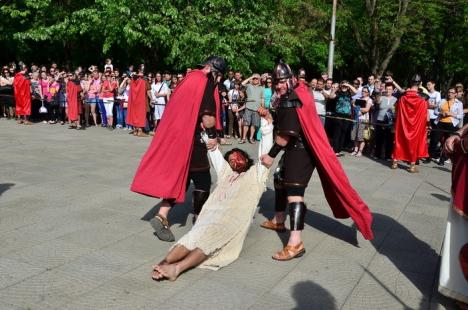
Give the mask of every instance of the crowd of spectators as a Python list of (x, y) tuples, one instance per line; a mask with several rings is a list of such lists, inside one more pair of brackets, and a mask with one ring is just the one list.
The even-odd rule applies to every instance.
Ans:
[[(75, 124), (71, 123), (70, 128), (83, 129), (90, 126), (100, 126), (112, 130), (126, 130), (138, 137), (145, 137), (153, 135), (164, 113), (164, 109), (177, 85), (192, 68), (188, 68), (184, 73), (152, 72), (145, 70), (144, 63), (137, 67), (131, 66), (122, 71), (114, 67), (111, 60), (107, 59), (103, 66), (79, 67), (73, 71), (58, 68), (57, 63), (52, 63), (49, 67), (32, 64), (27, 74), (31, 84), (32, 108), (30, 120), (37, 123), (66, 125), (68, 121), (66, 87), (67, 81), (72, 80), (80, 84), (79, 109), (80, 118)], [(353, 156), (359, 157), (365, 154), (376, 159), (390, 160), (392, 154), (395, 114), (395, 107), (400, 96), (405, 92), (405, 88), (396, 82), (389, 71), (384, 77), (370, 75), (365, 82), (362, 77), (357, 77), (350, 82), (346, 80), (334, 81), (324, 73), (318, 78), (307, 79), (305, 70), (299, 69), (297, 77), (309, 84), (311, 94), (314, 98), (317, 112), (326, 131), (336, 156), (344, 156), (346, 152)], [(260, 118), (257, 111), (260, 106), (269, 110), (275, 116), (275, 107), (270, 104), (274, 91), (273, 81), (270, 73), (256, 74), (246, 77), (239, 71), (229, 70), (226, 77), (219, 75), (217, 79), (221, 105), (223, 130), (218, 132), (221, 144), (244, 143), (248, 142), (253, 144), (261, 138), (258, 132)], [(420, 94), (428, 101), (428, 135), (430, 160), (435, 160), (442, 166), (446, 160), (441, 153), (441, 142), (460, 127), (468, 122), (468, 104), (463, 85), (459, 84), (449, 88), (445, 95), (436, 90), (436, 83), (429, 79), (426, 84), (420, 86)], [(146, 122), (144, 126), (135, 128), (133, 124), (127, 123), (127, 113), (132, 80), (144, 79), (146, 86)], [(2, 67), (0, 78), (0, 117), (15, 119), (13, 81), (18, 66), (14, 63)]]

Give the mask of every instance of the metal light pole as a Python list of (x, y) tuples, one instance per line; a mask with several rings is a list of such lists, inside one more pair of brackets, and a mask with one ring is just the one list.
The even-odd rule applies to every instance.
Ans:
[(328, 76), (329, 78), (333, 78), (333, 71), (334, 55), (335, 35), (336, 14), (337, 0), (333, 0), (332, 17), (331, 21), (330, 40), (329, 47), (328, 68)]

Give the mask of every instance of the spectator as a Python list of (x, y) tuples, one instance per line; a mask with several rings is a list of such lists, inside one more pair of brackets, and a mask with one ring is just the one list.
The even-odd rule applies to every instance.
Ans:
[(112, 60), (109, 58), (107, 58), (105, 62), (104, 71), (105, 72), (109, 71), (108, 70), (112, 72), (113, 71), (114, 71), (113, 65), (112, 64)]
[(67, 107), (66, 88), (66, 74), (64, 71), (59, 74), (59, 77), (57, 81), (59, 85), (59, 88), (56, 96), (59, 106), (59, 115), (60, 125), (64, 125), (67, 119), (67, 115), (66, 111)]
[[(444, 141), (449, 137), (457, 130), (460, 123), (463, 119), (463, 106), (461, 101), (456, 98), (457, 93), (455, 88), (449, 88), (447, 95), (447, 99), (442, 100), (440, 104), (434, 111), (437, 118), (434, 123), (437, 125), (437, 129), (442, 130), (435, 133), (437, 141), (440, 140), (440, 137), (443, 137)], [(444, 162), (447, 158), (445, 154), (441, 152), (440, 160), (439, 158), (438, 164), (442, 166), (444, 165)]]
[(380, 98), (376, 105), (375, 114), (376, 123), (375, 130), (375, 145), (374, 156), (378, 159), (382, 159), (382, 148), (384, 148), (385, 154), (383, 158), (386, 160), (391, 160), (391, 157), (393, 145), (393, 139), (392, 128), (394, 117), (395, 103), (397, 102), (397, 98), (392, 95), (394, 90), (393, 83), (386, 83), (386, 89), (384, 93), (384, 96), (380, 96)]
[(271, 105), (270, 103), (273, 92), (272, 87), (272, 79), (267, 77), (266, 82), (264, 89), (264, 103), (265, 101), (264, 107), (267, 109), (271, 109)]
[[(230, 107), (229, 112), (231, 113), (231, 117), (229, 119), (230, 122), (229, 127), (232, 131), (229, 134), (240, 141), (242, 136), (242, 119), (239, 101), (240, 101), (241, 94), (240, 87), (240, 83), (234, 81), (234, 88), (228, 91), (228, 100)], [(237, 131), (235, 131), (235, 127), (234, 125), (237, 120)]]
[(324, 88), (324, 80), (320, 78), (321, 79), (317, 80), (316, 86), (312, 92), (314, 98), (315, 104), (316, 109), (319, 116), (323, 125), (325, 124), (326, 106), (325, 92), (323, 88)]
[(169, 71), (165, 70), (167, 71), (164, 71), (164, 74), (163, 81), (166, 83), (167, 87), (170, 87), (172, 79), (172, 76)]
[(116, 82), (112, 81), (110, 73), (107, 71), (104, 75), (102, 83), (101, 93), (100, 97), (102, 98), (104, 109), (105, 114), (101, 113), (102, 117), (107, 119), (107, 126), (111, 131), (113, 128), (113, 118), (114, 96), (114, 91), (117, 87)]
[[(131, 130), (134, 128), (133, 127), (126, 123), (127, 114), (128, 102), (130, 87), (130, 78), (125, 75), (127, 74), (123, 74), (122, 78), (123, 78), (118, 91), (119, 95), (118, 99), (119, 99), (121, 104), (120, 105), (121, 109), (118, 110), (117, 118), (118, 118), (117, 124), (118, 129), (124, 127), (124, 129), (125, 130)], [(124, 122), (125, 124), (125, 128), (124, 126)]]
[(0, 101), (3, 111), (3, 116), (9, 119), (15, 117), (14, 106), (15, 106), (14, 95), (13, 84), (14, 80), (13, 75), (11, 75), (8, 67), (4, 66), (2, 69), (2, 73), (0, 77)]
[(162, 117), (167, 101), (167, 95), (169, 94), (170, 90), (166, 83), (162, 82), (162, 76), (160, 72), (156, 72), (155, 79), (151, 86), (151, 92), (153, 101), (155, 106), (154, 113), (154, 121), (155, 119), (154, 127), (155, 131), (158, 125), (158, 124)]
[(315, 78), (313, 78), (310, 83), (310, 90), (312, 93), (315, 89), (317, 85), (318, 80)]
[(332, 90), (333, 84), (334, 84), (332, 79), (328, 78), (329, 79), (324, 79), (325, 83), (326, 83), (324, 88), (324, 92), (328, 95), (330, 95)]
[(259, 84), (260, 76), (257, 72), (249, 78), (243, 81), (241, 85), (246, 86), (246, 110), (244, 114), (244, 130), (242, 139), (240, 143), (245, 143), (248, 131), (250, 127), (250, 134), (249, 143), (253, 144), (255, 143), (254, 136), (256, 130), (260, 125), (260, 116), (257, 111), (259, 107), (264, 107), (264, 88)]
[(232, 90), (230, 89), (234, 88), (233, 79), (234, 81), (234, 72), (233, 70), (229, 70), (228, 72), (228, 76), (224, 82), (223, 83), (227, 91)]
[(358, 157), (362, 156), (362, 153), (365, 146), (364, 129), (369, 126), (368, 124), (370, 119), (369, 116), (369, 112), (373, 104), (371, 99), (369, 95), (369, 90), (367, 87), (363, 87), (361, 91), (361, 98), (353, 102), (353, 108), (355, 108), (356, 122), (353, 127), (351, 134), (351, 140), (353, 140), (355, 145), (353, 151), (351, 155)]
[(56, 81), (54, 76), (50, 74), (48, 78), (49, 82), (49, 94), (48, 98), (49, 104), (49, 124), (56, 124), (59, 118), (59, 108), (60, 110), (59, 98), (58, 93), (60, 88), (60, 84)]
[(39, 72), (36, 71), (32, 73), (30, 83), (31, 81), (31, 89), (32, 103), (32, 107), (31, 116), (35, 119), (37, 120), (39, 118), (38, 114), (39, 110), (42, 105), (41, 103), (42, 95), (39, 76)]
[[(435, 129), (438, 127), (435, 123), (437, 116), (435, 112), (441, 102), (441, 93), (435, 90), (435, 83), (433, 80), (429, 80), (426, 85), (429, 95), (428, 103), (429, 101), (428, 109), (428, 113), (430, 124), (430, 129)], [(429, 157), (424, 161), (428, 164), (431, 160), (431, 158), (439, 159), (440, 149), (438, 146), (439, 141), (435, 140), (441, 135), (437, 135), (435, 131), (431, 131), (430, 134), (429, 153)]]
[(101, 81), (99, 77), (99, 72), (95, 69), (89, 79), (90, 80), (89, 84), (88, 93), (88, 104), (89, 104), (92, 117), (93, 118), (94, 126), (97, 126), (97, 123), (96, 106), (99, 100), (99, 96), (101, 89)]
[(333, 134), (332, 145), (336, 155), (338, 156), (342, 156), (345, 154), (342, 152), (346, 136), (352, 123), (352, 106), (351, 99), (352, 101), (352, 96), (357, 90), (352, 86), (345, 80), (340, 83), (338, 90), (332, 90), (329, 97), (336, 100), (336, 102), (333, 125)]
[(372, 95), (374, 91), (375, 87), (375, 83), (376, 79), (374, 75), (370, 75), (368, 78), (367, 83), (365, 86), (367, 86), (370, 92), (370, 95)]

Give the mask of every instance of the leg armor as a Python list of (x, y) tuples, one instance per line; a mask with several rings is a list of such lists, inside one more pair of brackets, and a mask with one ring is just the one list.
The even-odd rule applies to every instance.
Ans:
[(307, 210), (306, 206), (304, 202), (292, 202), (294, 203), (289, 203), (290, 226), (290, 230), (293, 231), (302, 230), (304, 229), (304, 225), (305, 215)]

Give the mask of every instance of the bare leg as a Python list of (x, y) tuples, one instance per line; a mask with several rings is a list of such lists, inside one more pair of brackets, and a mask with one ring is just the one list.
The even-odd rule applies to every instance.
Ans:
[(189, 253), (185, 258), (177, 263), (173, 264), (164, 264), (156, 267), (156, 271), (162, 276), (170, 281), (175, 281), (180, 274), (185, 271), (189, 269), (197, 266), (207, 259), (208, 256), (204, 254), (201, 250), (197, 248)]
[(254, 136), (256, 129), (256, 127), (254, 126), (250, 126), (250, 140), (253, 141), (254, 141)]
[(243, 129), (243, 133), (242, 140), (246, 140), (248, 129), (249, 131), (249, 126), (244, 126)]
[(97, 127), (97, 121), (96, 110), (96, 106), (97, 105), (93, 104), (91, 106), (90, 104), (91, 110), (91, 112), (95, 127), (96, 125)]
[(171, 207), (170, 203), (164, 200), (161, 203), (160, 210), (159, 208), (158, 214), (164, 216), (162, 217), (167, 218), (168, 216), (169, 210), (170, 212)]

